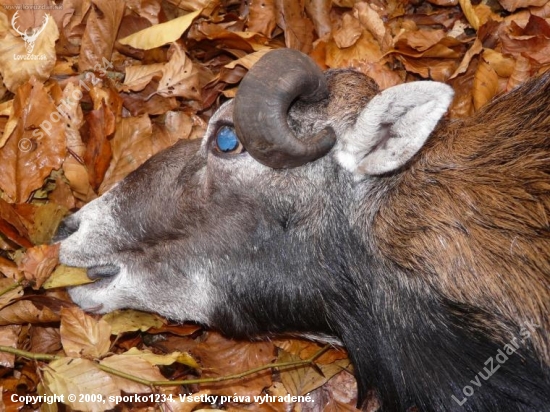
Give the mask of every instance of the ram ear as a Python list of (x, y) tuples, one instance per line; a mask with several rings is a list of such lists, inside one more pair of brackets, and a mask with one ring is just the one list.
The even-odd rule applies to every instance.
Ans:
[(362, 111), (357, 119), (356, 123), (341, 135), (336, 150), (336, 157), (340, 164), (358, 177), (366, 175), (379, 175), (393, 171), (401, 167), (413, 157), (421, 148), (441, 118), (447, 110), (453, 98), (453, 89), (449, 86), (442, 83), (427, 81), (420, 81), (395, 86), (385, 90), (373, 98)]

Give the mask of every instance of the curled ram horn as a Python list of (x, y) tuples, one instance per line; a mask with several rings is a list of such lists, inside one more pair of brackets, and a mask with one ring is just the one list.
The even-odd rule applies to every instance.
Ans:
[(334, 145), (336, 138), (332, 128), (325, 128), (316, 135), (306, 140), (301, 140), (296, 137), (288, 125), (287, 116), (291, 104), (298, 99), (305, 102), (318, 102), (328, 97), (328, 90), (324, 74), (316, 64), (306, 55), (296, 50), (288, 49), (280, 49), (264, 55), (251, 69), (242, 81), (236, 96), (233, 116), (235, 128), (243, 146), (259, 162), (273, 168), (292, 168), (315, 160), (327, 154)]

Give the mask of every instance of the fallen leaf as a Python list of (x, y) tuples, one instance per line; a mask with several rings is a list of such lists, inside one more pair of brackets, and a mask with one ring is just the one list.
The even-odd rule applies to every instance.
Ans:
[[(194, 348), (191, 352), (199, 361), (203, 368), (202, 377), (218, 377), (241, 372), (270, 363), (274, 360), (274, 345), (268, 342), (238, 342), (223, 338), (219, 333), (209, 332), (207, 339)], [(271, 371), (266, 370), (247, 377), (247, 379), (234, 382), (224, 382), (213, 384), (202, 384), (201, 388), (210, 389), (221, 395), (259, 395), (265, 387), (272, 385)]]
[[(159, 372), (158, 368), (145, 359), (135, 355), (123, 353), (118, 355), (113, 355), (102, 359), (100, 364), (121, 372), (127, 373), (135, 377), (152, 381), (166, 381), (166, 378)], [(117, 388), (128, 393), (151, 393), (151, 386), (135, 382), (115, 375), (110, 375)]]
[(475, 109), (478, 110), (495, 96), (498, 92), (498, 75), (485, 60), (481, 59), (477, 68), (474, 78), (473, 88), (472, 92), (474, 105)]
[(304, 6), (304, 0), (276, 0), (278, 15), (278, 25), (284, 30), (285, 36), (285, 43), (287, 47), (299, 50), (307, 54), (312, 50), (313, 38), (313, 24), (310, 19), (306, 16)]
[(30, 81), (19, 87), (14, 100), (14, 111), (19, 117), (19, 121), (14, 131), (0, 152), (0, 162), (3, 166), (3, 173), (0, 173), (0, 187), (12, 202), (18, 203), (26, 201), (30, 196), (32, 192), (42, 186), (45, 178), (50, 175), (52, 170), (60, 168), (66, 153), (64, 132), (62, 122), (54, 120), (59, 115), (54, 104), (41, 83), (32, 77)]
[(274, 0), (251, 0), (249, 6), (248, 21), (247, 23), (249, 31), (262, 34), (267, 37), (271, 37), (272, 33), (276, 26), (276, 9)]
[[(114, 400), (116, 396), (120, 396), (120, 390), (112, 377), (108, 374), (100, 370), (94, 362), (86, 359), (65, 357), (51, 362), (42, 369), (43, 374), (44, 384), (51, 393), (58, 395), (64, 395), (64, 402), (72, 408), (76, 410), (88, 412), (100, 412), (116, 407)], [(98, 401), (89, 396), (87, 402), (85, 396), (81, 398), (80, 394), (84, 395), (89, 394), (100, 395), (103, 401)], [(75, 395), (73, 400), (69, 399), (69, 394)]]
[(113, 157), (99, 191), (100, 194), (104, 193), (116, 183), (121, 180), (154, 154), (152, 148), (152, 143), (150, 138), (152, 134), (152, 127), (150, 119), (148, 115), (144, 115), (137, 117), (130, 117), (122, 118), (111, 141)]
[(330, 34), (332, 29), (330, 16), (331, 4), (331, 0), (307, 0), (305, 5), (308, 15), (310, 16), (315, 28), (317, 35), (320, 39), (324, 39), (328, 38)]
[(59, 328), (55, 327), (51, 327), (36, 325), (34, 325), (30, 328), (29, 335), (30, 340), (29, 345), (29, 350), (35, 353), (58, 353), (62, 348)]
[(154, 76), (160, 76), (162, 73), (163, 63), (157, 63), (149, 65), (136, 65), (125, 68), (126, 75), (124, 81), (122, 90), (127, 91), (140, 91), (144, 89), (147, 84), (151, 81)]
[(47, 280), (43, 283), (42, 288), (45, 289), (50, 289), (62, 287), (75, 286), (94, 282), (89, 278), (88, 278), (86, 269), (66, 266), (64, 265), (59, 265), (53, 272)]
[(20, 300), (6, 306), (0, 310), (0, 326), (15, 324), (23, 324), (28, 323), (33, 324), (57, 322), (61, 318), (46, 306), (39, 310), (30, 300)]
[(79, 69), (81, 71), (91, 70), (97, 72), (104, 73), (112, 66), (111, 57), (115, 40), (125, 8), (125, 2), (122, 0), (92, 0), (92, 6), (82, 38), (78, 63)]
[(158, 24), (140, 31), (124, 38), (119, 40), (120, 44), (129, 45), (137, 49), (148, 50), (162, 46), (166, 44), (174, 42), (179, 39), (184, 32), (189, 28), (193, 21), (200, 13), (200, 11), (195, 11), (167, 22)]
[(65, 352), (68, 356), (79, 357), (97, 358), (107, 353), (110, 347), (110, 341), (111, 329), (109, 324), (103, 320), (98, 321), (83, 312), (80, 308), (74, 307), (70, 308), (61, 308), (61, 324), (60, 329), (62, 345)]
[(351, 13), (347, 13), (343, 15), (341, 27), (333, 33), (333, 38), (338, 48), (346, 48), (354, 45), (361, 36), (363, 29), (358, 19), (354, 17)]
[(519, 8), (524, 8), (533, 6), (538, 7), (545, 5), (547, 2), (547, 0), (498, 0), (499, 2), (507, 11), (512, 12)]
[(170, 47), (169, 54), (171, 53), (170, 60), (164, 66), (161, 71), (163, 76), (159, 81), (158, 87), (156, 93), (162, 96), (167, 97), (179, 96), (192, 100), (200, 100), (199, 73), (195, 69), (192, 61), (186, 55), (182, 47), (177, 43), (173, 43)]
[[(6, 326), (0, 326), (0, 346), (7, 346), (17, 348), (17, 344), (20, 332), (21, 332), (21, 325), (10, 325)], [(15, 354), (3, 353), (3, 351), (0, 355), (0, 366), (6, 368), (13, 368), (15, 360)], [(0, 289), (2, 287), (0, 281)], [(1, 295), (0, 299), (2, 299)]]
[(153, 327), (158, 328), (162, 326), (165, 323), (163, 319), (157, 315), (150, 313), (143, 312), (135, 310), (116, 310), (103, 316), (102, 319), (111, 326), (111, 333), (114, 335), (118, 335), (127, 332), (140, 331), (144, 332)]
[[(55, 65), (56, 59), (55, 43), (59, 36), (59, 32), (54, 20), (49, 18), (43, 30), (35, 41), (32, 53), (26, 49), (27, 43), (19, 35), (15, 35), (11, 29), (11, 23), (5, 13), (0, 12), (0, 73), (7, 88), (12, 92), (16, 92), (19, 87), (30, 80), (33, 77), (41, 81), (46, 81)], [(28, 28), (20, 28), (24, 31)], [(31, 54), (36, 57), (27, 56)]]
[(23, 287), (17, 282), (12, 279), (8, 278), (0, 278), (0, 308), (4, 307), (17, 298), (23, 295)]
[(31, 248), (26, 251), (19, 266), (19, 270), (23, 272), (26, 279), (30, 282), (34, 289), (39, 289), (41, 286), (53, 271), (58, 261), (58, 253), (59, 245), (39, 245)]

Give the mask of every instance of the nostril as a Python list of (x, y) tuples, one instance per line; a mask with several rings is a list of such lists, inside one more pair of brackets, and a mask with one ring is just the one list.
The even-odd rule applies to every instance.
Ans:
[(53, 237), (52, 239), (52, 243), (60, 242), (61, 241), (67, 238), (78, 230), (78, 226), (73, 224), (72, 224), (66, 219), (62, 221), (58, 227), (57, 231)]

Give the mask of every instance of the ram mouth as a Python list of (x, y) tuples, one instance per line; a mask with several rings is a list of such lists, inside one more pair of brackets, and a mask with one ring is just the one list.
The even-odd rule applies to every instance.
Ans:
[(108, 264), (106, 265), (102, 265), (92, 266), (87, 268), (87, 275), (90, 279), (94, 280), (116, 276), (120, 271), (120, 267), (115, 265)]

